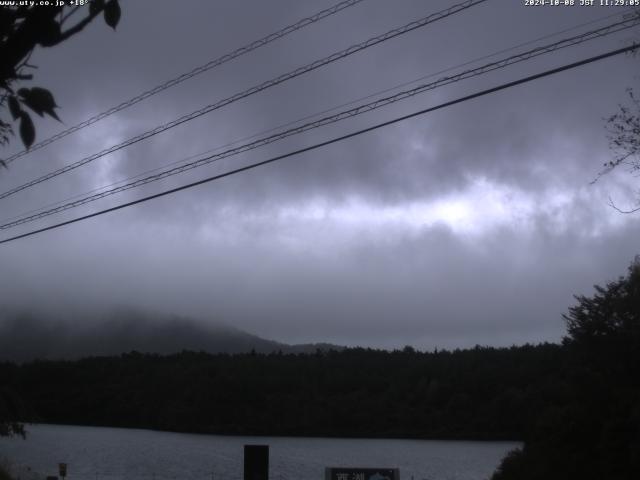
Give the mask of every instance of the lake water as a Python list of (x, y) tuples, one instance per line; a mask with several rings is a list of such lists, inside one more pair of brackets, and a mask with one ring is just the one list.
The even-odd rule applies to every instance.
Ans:
[(513, 442), (434, 441), (416, 440), (307, 438), (275, 437), (240, 437), (173, 433), (144, 430), (50, 425), (30, 425), (27, 440), (0, 438), (0, 456), (10, 461), (22, 479), (36, 477), (26, 472), (37, 472), (41, 475), (57, 475), (57, 464), (62, 461), (68, 464), (67, 480), (166, 480), (170, 479), (203, 480), (240, 480), (243, 473), (243, 444), (268, 444), (270, 448), (270, 478), (274, 480), (323, 480), (325, 466), (378, 467), (398, 467), (402, 480), (479, 480), (488, 478), (508, 451), (519, 445)]

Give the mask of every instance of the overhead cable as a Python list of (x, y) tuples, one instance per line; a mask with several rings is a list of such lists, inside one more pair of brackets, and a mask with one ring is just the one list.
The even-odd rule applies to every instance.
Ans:
[[(403, 88), (421, 81), (459, 69), (496, 56), (500, 54), (510, 52), (522, 47), (534, 44), (540, 41), (548, 39), (613, 17), (620, 16), (620, 13), (613, 13), (542, 36), (486, 55), (434, 72), (419, 77), (366, 95), (305, 116), (261, 131), (226, 143), (172, 162), (129, 176), (113, 182), (48, 204), (44, 206), (1, 219), (0, 224), (69, 202), (95, 192), (99, 192), (164, 169), (173, 165), (184, 164), (194, 159), (262, 136), (283, 129), (337, 110), (344, 107), (350, 106), (371, 98)], [(634, 9), (623, 10), (623, 15), (634, 11)]]
[(109, 116), (121, 111), (165, 90), (259, 48), (350, 7), (355, 5), (365, 0), (346, 0), (338, 3), (309, 17), (304, 18), (280, 30), (210, 61), (148, 90), (132, 98), (87, 119), (31, 146), (29, 149), (18, 152), (4, 160), (6, 164), (46, 146), (54, 142), (93, 124)]
[(131, 138), (119, 144), (115, 145), (44, 175), (12, 189), (0, 194), (0, 200), (8, 197), (20, 191), (56, 177), (112, 153), (170, 129), (242, 99), (312, 71), (378, 44), (384, 42), (460, 12), (489, 0), (467, 0), (439, 12), (427, 16), (362, 42), (284, 74), (246, 90), (209, 105), (162, 125)]
[(239, 173), (250, 170), (326, 146), (412, 118), (437, 110), (461, 103), (542, 78), (579, 67), (617, 55), (637, 50), (640, 44), (632, 44), (632, 45), (546, 71), (506, 83), (449, 101), (441, 104), (390, 120), (344, 135), (281, 155), (248, 165), (194, 182), (148, 196), (89, 214), (8, 238), (0, 241), (0, 245), (6, 243), (31, 236), (112, 212), (195, 187)]
[(48, 209), (10, 221), (0, 225), (0, 230), (4, 230), (37, 220), (92, 202), (166, 178), (236, 155), (267, 145), (276, 141), (368, 112), (437, 88), (490, 72), (546, 54), (627, 29), (640, 23), (640, 17), (619, 22), (594, 30), (590, 31), (518, 54), (472, 69), (403, 91), (348, 110), (307, 123), (252, 142), (189, 162), (108, 190), (103, 191)]

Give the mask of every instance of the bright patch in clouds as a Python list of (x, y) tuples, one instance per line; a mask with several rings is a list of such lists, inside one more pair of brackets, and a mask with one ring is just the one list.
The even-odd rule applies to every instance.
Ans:
[(441, 198), (429, 201), (419, 201), (396, 205), (378, 206), (354, 199), (346, 204), (336, 206), (324, 201), (315, 201), (300, 207), (290, 207), (280, 210), (279, 217), (280, 221), (328, 222), (349, 228), (375, 228), (394, 227), (416, 229), (428, 228), (437, 225), (445, 225), (455, 233), (463, 235), (479, 235), (500, 226), (523, 226), (527, 219), (535, 210), (533, 200), (525, 195), (503, 186), (499, 187), (483, 179), (475, 182), (465, 191), (456, 192)]
[[(473, 237), (488, 234), (497, 229), (504, 228), (531, 233), (540, 226), (539, 222), (541, 218), (549, 230), (558, 234), (566, 233), (568, 229), (579, 228), (582, 235), (597, 236), (612, 228), (620, 227), (625, 223), (618, 213), (609, 212), (598, 191), (586, 188), (570, 192), (557, 189), (533, 193), (491, 182), (483, 177), (471, 182), (467, 188), (433, 200), (381, 206), (355, 199), (337, 206), (324, 200), (310, 202), (302, 206), (280, 208), (277, 218), (282, 223), (312, 223), (321, 222), (345, 229), (378, 229), (389, 228), (419, 230), (442, 224), (458, 235)], [(601, 221), (588, 225), (581, 225), (577, 208), (595, 208), (602, 209)]]

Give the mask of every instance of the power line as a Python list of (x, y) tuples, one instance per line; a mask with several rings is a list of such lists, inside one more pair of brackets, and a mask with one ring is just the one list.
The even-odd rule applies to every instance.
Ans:
[(586, 22), (509, 47), (438, 71), (374, 92), (367, 95), (300, 118), (232, 141), (193, 155), (163, 165), (84, 192), (66, 198), (10, 217), (6, 217), (0, 220), (0, 224), (66, 203), (70, 201), (141, 177), (174, 165), (182, 164), (199, 157), (261, 136), (299, 123), (339, 109), (407, 86), (422, 80), (428, 79), (496, 56), (502, 53), (506, 53), (559, 35), (574, 30), (618, 16), (627, 14), (636, 10), (632, 8), (618, 13), (609, 14)]
[(161, 170), (170, 166), (185, 163), (196, 158), (261, 136), (299, 123), (357, 103), (439, 75), (494, 57), (500, 54), (510, 52), (522, 47), (534, 44), (538, 42), (606, 20), (614, 17), (621, 16), (626, 19), (626, 14), (636, 15), (634, 7), (621, 12), (610, 14), (548, 34), (515, 45), (441, 70), (380, 90), (371, 93), (364, 96), (288, 122), (237, 139), (199, 153), (160, 166), (84, 192), (48, 204), (44, 206), (26, 211), (0, 220), (1, 224), (51, 208), (99, 191), (107, 189)]
[(259, 48), (350, 7), (355, 5), (365, 0), (345, 0), (327, 9), (321, 11), (309, 17), (304, 18), (295, 23), (251, 43), (219, 57), (152, 88), (117, 105), (33, 145), (29, 149), (17, 153), (7, 158), (4, 162), (7, 164), (34, 151), (44, 147), (75, 132), (93, 124), (109, 116), (134, 105), (169, 88)]
[[(357, 103), (407, 86), (426, 79), (435, 77), (501, 54), (515, 50), (521, 47), (530, 45), (546, 39), (596, 23), (620, 15), (619, 13), (614, 13), (533, 39), (456, 65), (380, 90), (371, 93), (364, 96), (305, 116), (252, 134), (189, 156), (122, 179), (48, 204), (44, 206), (1, 219), (0, 224), (50, 208), (57, 206), (78, 198), (136, 179), (174, 165), (182, 164), (199, 157), (276, 131), (325, 114)], [(622, 13), (630, 12), (635, 9), (628, 9)], [(2, 104), (2, 99), (0, 99), (0, 107)]]
[(117, 145), (113, 146), (61, 168), (0, 194), (0, 199), (8, 197), (18, 192), (80, 167), (97, 159), (160, 133), (244, 98), (304, 74), (378, 44), (420, 28), (484, 2), (488, 0), (467, 0), (453, 6), (377, 36), (321, 59), (294, 70), (215, 103), (204, 107), (170, 122), (131, 138)]
[(40, 233), (115, 211), (188, 189), (226, 177), (320, 148), (418, 116), (503, 90), (585, 65), (617, 55), (638, 49), (640, 44), (635, 44), (579, 61), (516, 80), (472, 94), (403, 116), (387, 121), (341, 136), (300, 149), (223, 173), (135, 200), (96, 212), (35, 230), (0, 241), (0, 245), (6, 243), (31, 236)]
[(42, 211), (13, 220), (0, 225), (0, 230), (4, 230), (37, 220), (119, 193), (129, 190), (203, 166), (207, 164), (261, 147), (279, 140), (371, 111), (414, 96), (439, 87), (477, 76), (546, 54), (627, 29), (640, 23), (640, 16), (625, 20), (543, 46), (497, 61), (422, 85), (357, 107), (262, 138), (250, 143), (199, 159), (138, 180)]

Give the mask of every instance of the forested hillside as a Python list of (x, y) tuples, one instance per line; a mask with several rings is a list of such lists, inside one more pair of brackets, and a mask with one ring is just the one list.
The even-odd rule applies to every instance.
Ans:
[(1, 384), (10, 386), (25, 400), (37, 421), (45, 422), (149, 428), (166, 430), (237, 434), (300, 435), (497, 439), (522, 439), (538, 411), (550, 403), (563, 403), (566, 389), (562, 387), (565, 356), (560, 346), (548, 344), (505, 349), (485, 348), (447, 352), (419, 353), (410, 348), (393, 352), (359, 349), (301, 354), (269, 354), (214, 355), (190, 352), (167, 356), (132, 353), (116, 357), (87, 358), (79, 361), (37, 362), (21, 365), (6, 363), (0, 365)]

